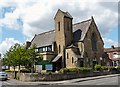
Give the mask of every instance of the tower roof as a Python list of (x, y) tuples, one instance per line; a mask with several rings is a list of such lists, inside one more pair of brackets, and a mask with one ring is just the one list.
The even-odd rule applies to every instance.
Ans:
[(55, 19), (58, 13), (61, 12), (65, 18), (66, 17), (73, 19), (73, 18), (70, 14), (69, 12), (65, 12), (59, 9), (58, 10), (54, 18)]

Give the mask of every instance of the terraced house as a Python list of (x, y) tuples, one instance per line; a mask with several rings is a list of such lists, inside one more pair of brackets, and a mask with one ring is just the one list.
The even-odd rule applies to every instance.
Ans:
[(29, 45), (36, 44), (38, 51), (39, 54), (42, 55), (43, 60), (47, 60), (51, 62), (53, 64), (53, 68), (54, 70), (58, 70), (64, 67), (70, 68), (71, 67), (92, 67), (96, 64), (101, 64), (100, 58), (104, 58), (104, 47), (103, 49), (104, 43), (101, 36), (97, 26), (95, 22), (93, 17), (87, 20), (73, 24), (72, 19), (73, 21), (73, 17), (69, 14), (71, 13), (61, 11), (59, 8), (54, 18), (55, 24), (55, 28), (56, 29), (36, 35), (35, 35), (31, 42), (29, 42)]

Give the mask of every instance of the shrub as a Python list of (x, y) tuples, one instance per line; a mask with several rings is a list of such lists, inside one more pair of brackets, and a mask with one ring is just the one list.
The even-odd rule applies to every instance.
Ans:
[(89, 72), (93, 69), (85, 67), (82, 67), (78, 69), (80, 70), (78, 71), (83, 72)]
[(58, 73), (62, 73), (71, 72), (78, 72), (80, 70), (77, 68), (63, 68), (59, 70)]
[(97, 65), (97, 63), (94, 68), (96, 69), (94, 70), (100, 71), (101, 69), (101, 65)]
[(47, 74), (51, 75), (53, 73), (51, 72), (53, 71), (49, 70), (45, 73), (43, 74)]
[(56, 72), (59, 74), (61, 74), (63, 72), (60, 70)]
[(117, 69), (120, 70), (120, 66), (118, 66)]
[(80, 70), (77, 68), (68, 68), (68, 71), (71, 72), (78, 72)]
[(108, 67), (106, 66), (101, 66), (101, 69), (104, 70), (108, 70)]
[(89, 72), (93, 69), (85, 67), (78, 67), (76, 68), (63, 68), (58, 71), (58, 73), (62, 73), (71, 72), (77, 72), (75, 73), (82, 72)]
[(30, 69), (28, 69), (24, 68), (26, 69), (21, 69), (20, 72), (25, 73), (30, 73), (31, 72)]
[(58, 72), (59, 73), (64, 73), (66, 71), (65, 68), (61, 68)]
[(5, 70), (5, 72), (14, 72), (14, 70)]
[(111, 66), (109, 67), (110, 71), (113, 71), (118, 70), (114, 67), (116, 66)]

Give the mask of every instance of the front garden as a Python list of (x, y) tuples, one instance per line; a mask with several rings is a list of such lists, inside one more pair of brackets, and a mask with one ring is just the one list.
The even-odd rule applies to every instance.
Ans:
[[(16, 70), (16, 79), (18, 79), (22, 81), (53, 81), (60, 80), (73, 79), (77, 78), (86, 77), (98, 76), (103, 75), (116, 74), (120, 72), (120, 66), (116, 67), (111, 66), (107, 66), (95, 65), (94, 69), (85, 67), (69, 68), (63, 68), (58, 71), (54, 72), (53, 72), (50, 70), (49, 70), (45, 72), (36, 73), (32, 73), (31, 74), (30, 69), (24, 69), (20, 70), (20, 72), (19, 74)], [(6, 70), (5, 70), (8, 74), (9, 77), (12, 78), (14, 77), (14, 71)]]

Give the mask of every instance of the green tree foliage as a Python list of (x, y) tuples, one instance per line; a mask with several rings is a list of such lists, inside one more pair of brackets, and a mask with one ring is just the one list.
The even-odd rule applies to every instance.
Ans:
[(29, 48), (28, 53), (30, 57), (29, 56), (30, 60), (31, 70), (32, 74), (34, 71), (34, 67), (36, 60), (37, 53), (36, 49), (36, 45), (35, 44), (33, 45)]
[(3, 65), (12, 66), (15, 68), (17, 66), (19, 66), (19, 70), (20, 70), (20, 66), (30, 67), (29, 66), (29, 65), (33, 65), (35, 61), (35, 58), (37, 54), (36, 50), (35, 52), (36, 46), (34, 45), (30, 47), (28, 48), (27, 49), (25, 45), (15, 44), (16, 45), (12, 46), (11, 47), (6, 53), (4, 56), (3, 60), (2, 58)]

